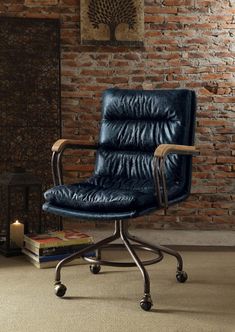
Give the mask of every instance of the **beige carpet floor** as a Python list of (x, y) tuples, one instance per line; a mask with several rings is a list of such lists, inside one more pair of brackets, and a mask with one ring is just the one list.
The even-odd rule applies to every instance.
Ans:
[[(40, 270), (27, 262), (23, 256), (11, 258), (0, 257), (0, 332), (26, 332), (30, 331), (39, 332), (114, 332), (119, 331), (132, 332), (159, 332), (235, 332), (235, 252), (186, 251), (182, 252), (189, 279), (184, 285), (175, 281), (175, 259), (168, 256), (160, 263), (147, 267), (151, 280), (151, 292), (154, 305), (151, 312), (145, 312), (139, 308), (139, 301), (143, 294), (143, 287), (142, 276), (136, 268), (125, 268), (103, 267), (101, 272), (97, 275), (91, 274), (87, 265), (82, 265), (66, 267), (62, 272), (62, 281), (68, 288), (65, 298), (61, 299), (54, 296), (54, 269), (48, 269)], [(118, 252), (112, 253), (117, 256)]]

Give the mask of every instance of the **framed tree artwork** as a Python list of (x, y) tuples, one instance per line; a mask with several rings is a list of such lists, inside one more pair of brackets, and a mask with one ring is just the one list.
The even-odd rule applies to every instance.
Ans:
[(99, 45), (112, 45), (143, 46), (144, 21), (144, 5), (143, 0), (81, 0), (81, 40), (82, 44)]

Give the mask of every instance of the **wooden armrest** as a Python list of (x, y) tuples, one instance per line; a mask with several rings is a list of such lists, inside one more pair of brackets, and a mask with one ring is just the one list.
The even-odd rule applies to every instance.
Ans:
[(166, 156), (166, 155), (170, 153), (185, 154), (185, 155), (189, 154), (193, 155), (197, 155), (199, 154), (199, 150), (194, 146), (179, 145), (169, 144), (160, 144), (156, 149), (154, 153), (154, 156), (157, 157), (162, 158)]
[(90, 145), (87, 141), (78, 140), (70, 139), (59, 139), (53, 144), (52, 149), (52, 155), (51, 162), (53, 179), (54, 185), (61, 185), (63, 184), (63, 180), (62, 167), (61, 160), (63, 156), (64, 151), (68, 148), (73, 149), (91, 149), (95, 150), (98, 146), (93, 142), (92, 141)]
[(52, 151), (58, 153), (62, 151), (67, 147), (80, 147), (85, 149), (88, 148), (96, 148), (96, 144), (92, 142), (93, 143), (89, 144), (85, 141), (80, 140), (66, 139), (59, 139), (53, 144), (52, 149)]
[[(199, 154), (199, 150), (197, 150), (195, 146), (178, 145), (170, 144), (160, 144), (156, 149), (154, 153), (155, 160), (154, 173), (154, 177), (156, 184), (157, 198), (160, 206), (163, 206), (165, 210), (165, 214), (168, 207), (168, 198), (167, 187), (164, 170), (165, 157), (170, 153), (173, 153), (185, 155), (195, 155)], [(162, 188), (162, 192), (161, 190), (160, 188)]]

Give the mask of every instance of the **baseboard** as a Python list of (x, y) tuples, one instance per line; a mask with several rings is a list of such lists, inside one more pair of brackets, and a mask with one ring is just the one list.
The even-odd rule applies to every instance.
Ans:
[[(235, 246), (214, 245), (175, 245), (174, 245), (165, 245), (167, 247), (174, 250), (179, 251), (205, 251), (210, 252), (216, 251), (235, 252)], [(162, 245), (164, 246), (164, 244)]]
[[(235, 250), (235, 230), (227, 231), (221, 230), (217, 231), (213, 230), (211, 231), (189, 230), (164, 230), (142, 229), (132, 229), (130, 233), (139, 237), (154, 244), (155, 243), (182, 250), (215, 250), (219, 249), (228, 251)], [(106, 229), (96, 229), (83, 229), (87, 232), (94, 236), (96, 242), (97, 241), (108, 236), (112, 235), (112, 230)]]

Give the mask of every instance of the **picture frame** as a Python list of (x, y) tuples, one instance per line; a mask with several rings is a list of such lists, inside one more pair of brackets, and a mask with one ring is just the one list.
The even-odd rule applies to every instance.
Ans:
[(117, 46), (121, 45), (132, 46), (143, 46), (144, 28), (144, 1), (142, 0), (81, 0), (81, 43), (88, 45), (108, 45)]

